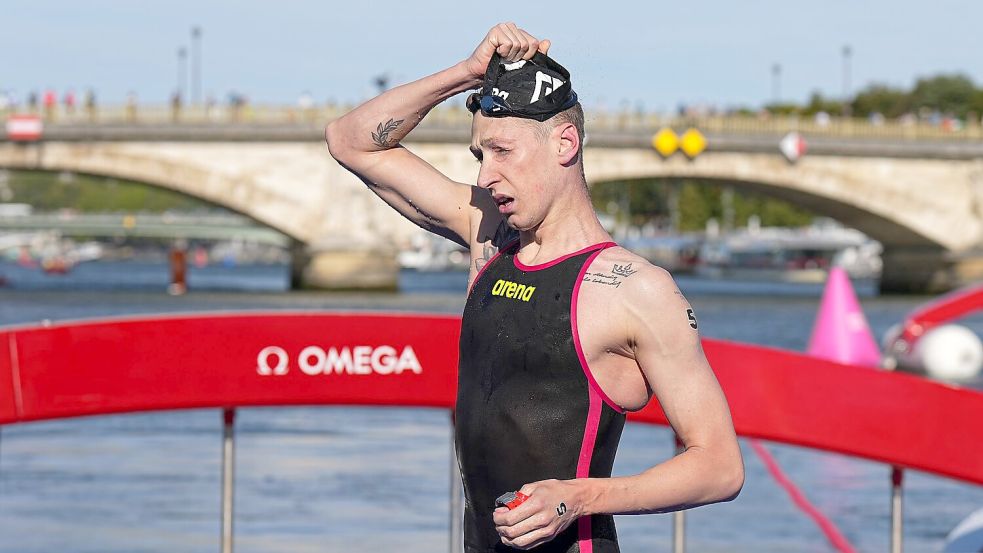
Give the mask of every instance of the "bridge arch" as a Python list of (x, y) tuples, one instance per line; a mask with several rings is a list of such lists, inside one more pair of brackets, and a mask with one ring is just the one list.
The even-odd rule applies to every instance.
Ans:
[[(623, 180), (644, 182), (654, 180), (675, 181), (684, 180), (732, 187), (737, 190), (750, 192), (762, 196), (785, 201), (808, 210), (816, 214), (833, 218), (845, 225), (856, 229), (888, 246), (917, 246), (940, 249), (944, 246), (883, 214), (862, 210), (855, 205), (836, 198), (796, 189), (786, 183), (754, 182), (733, 180), (701, 174), (679, 174), (673, 173), (668, 175), (651, 175)], [(591, 186), (602, 185), (612, 181), (592, 181)]]
[[(299, 235), (298, 230), (280, 220), (272, 220), (256, 210), (250, 202), (268, 200), (259, 188), (247, 177), (238, 179), (201, 167), (175, 160), (144, 155), (138, 152), (116, 152), (111, 155), (94, 148), (85, 156), (57, 156), (39, 159), (43, 156), (22, 156), (0, 155), (0, 169), (25, 170), (52, 172), (70, 172), (76, 174), (125, 180), (176, 192), (215, 205), (244, 216), (262, 225), (273, 229), (294, 240), (303, 241), (306, 237)], [(229, 190), (233, 190), (232, 195), (224, 192)]]
[[(906, 160), (894, 160), (888, 165), (875, 160), (855, 159), (846, 164), (835, 158), (805, 159), (794, 165), (775, 155), (756, 154), (708, 153), (692, 161), (678, 156), (665, 160), (650, 150), (607, 151), (593, 160), (589, 148), (584, 155), (588, 181), (592, 184), (615, 180), (654, 179), (689, 179), (715, 182), (787, 201), (833, 218), (882, 242), (886, 247), (917, 248), (937, 251), (962, 249), (966, 241), (976, 242), (981, 230), (977, 211), (981, 210), (976, 201), (965, 204), (966, 193), (947, 195), (944, 188), (960, 184), (944, 181), (944, 170), (930, 182), (919, 182), (919, 178), (932, 178), (932, 173), (906, 174)], [(926, 185), (941, 191), (937, 194), (925, 194)], [(963, 205), (950, 205), (954, 197), (962, 198)], [(965, 218), (951, 216), (959, 211), (967, 212)]]

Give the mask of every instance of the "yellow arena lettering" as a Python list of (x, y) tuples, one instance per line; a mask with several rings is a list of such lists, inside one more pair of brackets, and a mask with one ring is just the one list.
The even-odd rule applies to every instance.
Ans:
[(536, 287), (509, 281), (500, 278), (495, 284), (491, 291), (492, 295), (510, 298), (528, 302), (534, 294)]
[(492, 290), (492, 294), (497, 296), (502, 295), (502, 291), (503, 287), (507, 284), (507, 281), (499, 279), (495, 284)]

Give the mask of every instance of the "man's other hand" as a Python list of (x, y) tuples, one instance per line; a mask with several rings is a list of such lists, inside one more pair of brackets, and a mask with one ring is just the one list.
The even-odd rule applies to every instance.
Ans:
[(524, 485), (519, 491), (529, 496), (522, 504), (511, 510), (502, 506), (493, 511), (493, 520), (502, 542), (511, 547), (524, 550), (533, 548), (551, 540), (582, 515), (577, 481), (546, 480)]

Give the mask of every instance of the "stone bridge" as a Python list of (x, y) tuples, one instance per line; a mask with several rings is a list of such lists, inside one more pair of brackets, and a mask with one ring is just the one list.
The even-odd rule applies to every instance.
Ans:
[[(864, 232), (885, 244), (883, 290), (936, 292), (983, 277), (983, 140), (971, 139), (866, 136), (861, 131), (841, 135), (803, 132), (810, 145), (810, 153), (795, 163), (788, 162), (777, 150), (782, 133), (727, 129), (706, 123), (707, 150), (692, 160), (679, 153), (664, 159), (649, 146), (655, 128), (645, 124), (606, 125), (593, 131), (589, 117), (585, 164), (589, 183), (641, 178), (707, 179), (790, 201)], [(73, 172), (138, 181), (184, 193), (241, 213), (292, 238), (295, 285), (335, 288), (384, 287), (395, 285), (397, 248), (420, 230), (403, 220), (329, 157), (322, 140), (323, 122), (255, 123), (239, 121), (227, 124), (189, 123), (49, 123), (40, 142), (24, 143), (0, 140), (0, 168)], [(478, 169), (466, 147), (469, 131), (466, 119), (437, 118), (412, 133), (405, 145), (455, 180), (474, 183)]]

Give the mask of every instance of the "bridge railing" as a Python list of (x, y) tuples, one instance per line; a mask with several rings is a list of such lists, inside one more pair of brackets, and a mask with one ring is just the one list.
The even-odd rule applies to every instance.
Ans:
[[(914, 118), (873, 122), (866, 119), (837, 117), (822, 118), (792, 115), (729, 115), (679, 116), (631, 111), (605, 111), (593, 110), (586, 113), (588, 131), (613, 132), (617, 131), (654, 132), (663, 127), (669, 127), (679, 130), (694, 127), (705, 133), (732, 135), (782, 135), (794, 131), (813, 136), (866, 139), (975, 141), (983, 139), (983, 126), (976, 118), (963, 122), (944, 118), (935, 122)], [(110, 105), (93, 108), (76, 108), (70, 111), (63, 107), (34, 110), (48, 125), (124, 125), (147, 124), (200, 125), (291, 125), (319, 127), (352, 109), (350, 105), (325, 105), (313, 107), (244, 104), (239, 106), (224, 105), (173, 107), (165, 105)], [(434, 109), (424, 122), (430, 126), (464, 129), (470, 126), (471, 114), (458, 105), (448, 104)], [(0, 117), (9, 116), (11, 111), (0, 111)]]

